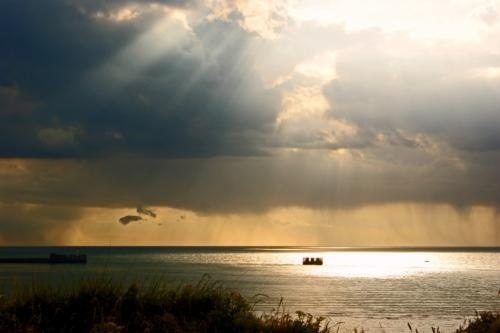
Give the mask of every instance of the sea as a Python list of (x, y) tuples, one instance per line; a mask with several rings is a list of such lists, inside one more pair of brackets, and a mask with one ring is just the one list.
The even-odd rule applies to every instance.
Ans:
[[(353, 332), (355, 328), (367, 332), (409, 332), (408, 324), (422, 332), (431, 332), (431, 327), (439, 327), (441, 332), (452, 332), (478, 311), (500, 311), (500, 248), (352, 248), (298, 247), (108, 247), (0, 247), (0, 257), (47, 257), (50, 253), (73, 254), (87, 254), (89, 263), (66, 265), (34, 264), (0, 264), (0, 293), (8, 294), (15, 290), (38, 283), (44, 283), (63, 288), (85, 278), (105, 276), (127, 283), (161, 280), (174, 288), (187, 284), (195, 284), (207, 279), (246, 296), (254, 303), (257, 314), (267, 313), (278, 308), (293, 313), (298, 310), (327, 318), (329, 326), (340, 332)], [(302, 265), (303, 257), (323, 257), (323, 266)]]

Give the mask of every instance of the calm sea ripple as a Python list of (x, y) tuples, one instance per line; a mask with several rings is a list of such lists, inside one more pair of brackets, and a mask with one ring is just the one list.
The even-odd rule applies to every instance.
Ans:
[[(4, 264), (0, 266), (0, 286), (5, 294), (18, 286), (40, 281), (57, 285), (68, 285), (81, 278), (103, 274), (127, 281), (152, 279), (160, 277), (173, 286), (188, 283), (196, 283), (206, 274), (229, 288), (235, 289), (250, 297), (257, 295), (266, 295), (256, 297), (256, 311), (265, 312), (277, 307), (283, 296), (285, 309), (291, 312), (300, 310), (327, 317), (333, 324), (342, 322), (341, 331), (352, 331), (355, 327), (364, 329), (368, 332), (406, 332), (408, 322), (421, 331), (430, 331), (430, 326), (439, 326), (443, 332), (451, 332), (468, 317), (482, 310), (500, 311), (500, 252), (497, 248), (483, 251), (451, 250), (406, 251), (394, 249), (387, 251), (378, 250), (362, 251), (349, 249), (309, 248), (179, 247), (6, 247), (0, 249), (0, 257), (46, 257), (50, 253), (86, 253), (90, 259), (87, 265), (50, 265)], [(302, 257), (323, 257), (324, 266), (302, 266)]]

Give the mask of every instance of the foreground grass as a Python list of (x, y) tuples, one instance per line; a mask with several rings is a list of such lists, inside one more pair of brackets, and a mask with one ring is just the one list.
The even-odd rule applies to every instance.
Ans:
[(477, 333), (481, 332), (492, 333), (500, 333), (500, 313), (486, 312), (480, 312), (482, 313), (477, 313), (475, 318), (469, 320), (457, 329), (456, 333)]
[(63, 291), (44, 286), (34, 286), (28, 290), (19, 290), (11, 297), (0, 299), (0, 332), (90, 332), (94, 333), (137, 332), (302, 332), (317, 332), (326, 333), (330, 331), (323, 318), (300, 312), (293, 317), (279, 308), (267, 315), (257, 316), (253, 310), (253, 304), (237, 292), (231, 291), (208, 279), (202, 279), (197, 285), (188, 285), (175, 289), (167, 288), (161, 281), (151, 282), (141, 286), (137, 282), (127, 287), (111, 279), (102, 278), (94, 280), (83, 280), (75, 289)]
[[(480, 312), (476, 314), (473, 318), (466, 320), (463, 325), (460, 325), (458, 329), (456, 329), (455, 333), (500, 333), (500, 313), (488, 312)], [(408, 322), (409, 333), (419, 333), (419, 330), (416, 328), (412, 328), (411, 324)], [(431, 327), (431, 333), (444, 333), (437, 327)]]
[[(161, 332), (286, 332), (320, 333), (338, 332), (338, 324), (331, 326), (323, 318), (299, 311), (293, 316), (283, 310), (280, 303), (277, 309), (260, 316), (255, 314), (253, 303), (238, 293), (224, 288), (209, 279), (202, 279), (197, 285), (188, 285), (175, 289), (167, 288), (161, 281), (151, 282), (146, 285), (133, 284), (127, 287), (111, 279), (101, 278), (93, 280), (83, 280), (73, 289), (60, 289), (43, 286), (33, 286), (28, 289), (22, 289), (7, 298), (0, 298), (0, 332), (90, 332), (94, 333)], [(500, 332), (500, 315), (491, 313), (482, 313), (458, 329), (456, 333)]]

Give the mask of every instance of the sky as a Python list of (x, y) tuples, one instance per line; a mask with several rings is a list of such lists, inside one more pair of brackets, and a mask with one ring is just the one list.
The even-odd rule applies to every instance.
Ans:
[(466, 0), (421, 1), (297, 0), (256, 1), (238, 0), (45, 0), (0, 0), (0, 245), (266, 245), (341, 246), (500, 246), (500, 1)]

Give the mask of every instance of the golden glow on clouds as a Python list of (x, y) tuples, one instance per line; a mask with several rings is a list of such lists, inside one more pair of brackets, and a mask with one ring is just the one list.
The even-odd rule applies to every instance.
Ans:
[(281, 108), (276, 120), (276, 126), (280, 127), (285, 121), (304, 118), (321, 118), (325, 112), (329, 109), (330, 105), (322, 93), (323, 85), (336, 77), (335, 62), (335, 54), (332, 52), (326, 52), (304, 61), (296, 65), (290, 74), (277, 79), (273, 85), (281, 84), (291, 79), (296, 75), (301, 75), (314, 80), (305, 85), (300, 86), (291, 91), (285, 92), (282, 97)]
[(110, 20), (116, 22), (128, 21), (132, 20), (136, 18), (140, 15), (140, 9), (136, 6), (129, 7), (125, 7), (106, 13), (99, 11), (94, 14), (94, 17), (98, 19), (105, 19)]
[(106, 20), (117, 23), (125, 22), (134, 20), (138, 18), (142, 15), (149, 12), (163, 12), (166, 16), (180, 21), (187, 30), (191, 30), (187, 17), (187, 12), (188, 11), (166, 5), (155, 4), (143, 5), (136, 4), (134, 5), (126, 5), (106, 12), (102, 11), (97, 11), (92, 15), (95, 19)]
[(189, 23), (188, 18), (188, 13), (187, 11), (176, 8), (171, 8), (167, 6), (163, 6), (163, 10), (167, 16), (172, 18), (182, 23), (183, 27), (188, 31), (192, 32), (192, 28)]
[[(292, 90), (287, 90), (283, 93), (280, 111), (276, 119), (275, 125), (283, 137), (298, 135), (312, 135), (316, 137), (317, 145), (326, 144), (331, 145), (340, 144), (341, 140), (354, 136), (358, 133), (355, 125), (341, 119), (333, 118), (325, 113), (332, 107), (323, 94), (324, 85), (337, 78), (336, 63), (336, 57), (335, 52), (327, 51), (314, 56), (303, 61), (297, 64), (290, 73), (275, 80), (273, 86), (284, 84), (288, 81), (298, 77), (304, 77), (303, 83)], [(298, 147), (291, 147), (295, 149)]]
[(299, 117), (317, 117), (322, 115), (327, 110), (329, 105), (322, 93), (319, 87), (314, 86), (312, 87), (300, 87), (291, 92), (287, 92), (283, 97), (281, 106), (281, 110), (276, 120), (276, 125), (279, 126), (284, 122), (291, 119)]
[(79, 228), (68, 240), (68, 244), (107, 244), (116, 245), (120, 244), (143, 245), (155, 244), (161, 245), (268, 245), (289, 243), (294, 239), (284, 234), (279, 240), (275, 239), (279, 232), (273, 225), (268, 224), (266, 219), (259, 219), (261, 215), (213, 215), (209, 216), (199, 215), (189, 211), (170, 208), (156, 208), (157, 218), (144, 221), (131, 223), (125, 227), (117, 221), (122, 216), (130, 213), (132, 209), (116, 209), (88, 208), (85, 215), (78, 223)]
[[(326, 51), (305, 60), (295, 65), (291, 71), (285, 75), (282, 75), (278, 77), (273, 77), (271, 82), (266, 82), (268, 87), (277, 87), (299, 75), (311, 79), (315, 80), (315, 85), (323, 85), (336, 78), (337, 78), (335, 52), (331, 51)], [(264, 80), (265, 81), (269, 81), (268, 74), (266, 73), (260, 73)], [(263, 70), (257, 67), (258, 72)]]
[(210, 19), (222, 19), (227, 20), (236, 8), (242, 16), (238, 21), (241, 27), (250, 32), (255, 32), (264, 38), (273, 39), (279, 34), (280, 29), (286, 26), (287, 22), (288, 8), (286, 0), (268, 1), (229, 0), (208, 0), (207, 7), (211, 9), (211, 14), (207, 17)]
[[(66, 231), (65, 244), (105, 244), (117, 245), (122, 244), (141, 245), (155, 244), (162, 245), (299, 245), (322, 246), (424, 246), (452, 245), (461, 246), (495, 245), (499, 237), (497, 224), (500, 218), (492, 208), (476, 206), (464, 211), (457, 211), (452, 206), (435, 204), (395, 203), (396, 204), (374, 205), (350, 209), (320, 210), (297, 207), (283, 207), (259, 214), (199, 215), (189, 211), (170, 208), (155, 208), (158, 218), (134, 223), (124, 226), (117, 222), (120, 217), (130, 213), (131, 209), (86, 208), (84, 215)], [(53, 235), (57, 241), (62, 239)], [(374, 271), (375, 275), (382, 271)]]

